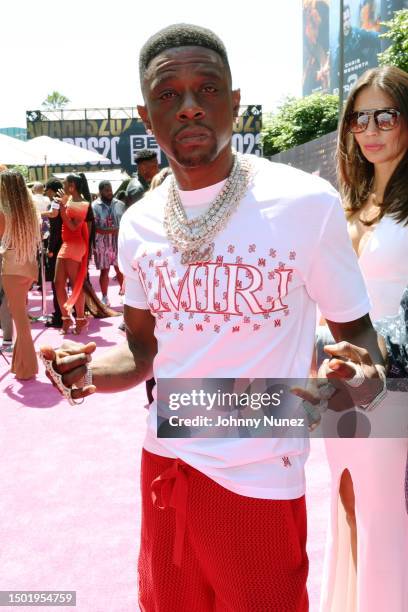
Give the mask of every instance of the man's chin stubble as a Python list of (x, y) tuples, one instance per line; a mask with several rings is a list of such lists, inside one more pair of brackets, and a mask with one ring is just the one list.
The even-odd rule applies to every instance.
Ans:
[(214, 146), (208, 151), (202, 153), (198, 153), (189, 155), (183, 155), (175, 149), (175, 159), (180, 166), (188, 168), (195, 168), (201, 166), (206, 165), (212, 162), (216, 158), (217, 154), (217, 146), (214, 142)]

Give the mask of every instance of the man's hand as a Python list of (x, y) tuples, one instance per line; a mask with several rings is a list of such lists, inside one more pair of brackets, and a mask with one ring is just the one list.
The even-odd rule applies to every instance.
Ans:
[[(55, 371), (62, 378), (61, 382), (73, 393), (67, 399), (73, 399), (84, 398), (97, 390), (100, 394), (124, 391), (131, 388), (152, 377), (152, 364), (157, 351), (157, 341), (154, 334), (155, 319), (149, 310), (138, 309), (125, 305), (124, 314), (127, 336), (126, 342), (103, 352), (101, 356), (92, 362), (92, 376), (94, 385), (85, 385), (83, 379), (87, 371), (87, 365), (96, 347), (95, 343), (82, 344), (70, 341), (64, 342), (60, 348), (55, 350), (47, 346), (41, 348), (41, 354), (47, 361), (46, 367), (52, 366)], [(52, 370), (48, 378), (52, 378)]]
[[(62, 375), (62, 381), (66, 387), (72, 389), (71, 395), (73, 399), (78, 399), (87, 397), (96, 391), (95, 385), (82, 386), (83, 379), (87, 371), (87, 365), (91, 360), (91, 354), (96, 350), (96, 345), (93, 341), (85, 345), (84, 344), (71, 341), (65, 341), (58, 349), (54, 349), (48, 346), (44, 346), (39, 349), (44, 358), (52, 361), (52, 365), (55, 371)], [(47, 370), (46, 374), (56, 388), (57, 386)]]

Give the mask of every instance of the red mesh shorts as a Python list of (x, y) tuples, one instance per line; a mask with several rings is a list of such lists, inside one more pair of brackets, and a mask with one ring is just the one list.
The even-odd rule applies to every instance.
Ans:
[(269, 500), (250, 498), (236, 494), (222, 487), (184, 462), (154, 455), (144, 450), (142, 458), (142, 513), (141, 546), (139, 561), (139, 602), (143, 612), (308, 612), (308, 602), (306, 586), (308, 563), (306, 551), (306, 510), (304, 497), (293, 500)]

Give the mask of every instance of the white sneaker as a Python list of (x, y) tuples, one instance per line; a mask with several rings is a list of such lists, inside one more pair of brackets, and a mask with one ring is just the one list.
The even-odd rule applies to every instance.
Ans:
[(13, 351), (13, 345), (11, 341), (3, 341), (1, 347), (0, 347), (3, 352), (8, 353), (12, 353)]
[(105, 296), (102, 296), (101, 300), (104, 305), (109, 306), (110, 306), (110, 303), (107, 295), (103, 295)]

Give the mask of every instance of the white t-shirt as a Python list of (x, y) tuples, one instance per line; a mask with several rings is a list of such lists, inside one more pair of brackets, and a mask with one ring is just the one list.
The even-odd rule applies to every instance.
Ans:
[(39, 213), (45, 212), (49, 209), (50, 203), (51, 203), (49, 198), (48, 197), (41, 194), (34, 194), (32, 197), (35, 205)]
[[(298, 170), (251, 156), (255, 167), (255, 174), (246, 194), (223, 231), (216, 236), (213, 262), (208, 265), (181, 265), (178, 249), (169, 244), (163, 226), (163, 215), (170, 179), (144, 197), (137, 207), (131, 207), (122, 218), (119, 237), (119, 263), (126, 277), (125, 303), (131, 307), (150, 310), (156, 319), (155, 333), (158, 343), (158, 352), (154, 361), (154, 378), (300, 378), (308, 376), (314, 342), (317, 302), (324, 317), (335, 322), (353, 321), (369, 312), (370, 304), (355, 254), (348, 236), (345, 219), (337, 193), (326, 181)], [(157, 407), (155, 402), (150, 406), (145, 447), (148, 451), (164, 456), (180, 458), (231, 491), (256, 498), (293, 499), (302, 496), (305, 490), (304, 465), (309, 449), (308, 440), (267, 438), (250, 439), (156, 438)], [(180, 192), (183, 203), (189, 217), (202, 213), (224, 184), (220, 184), (192, 192)]]

